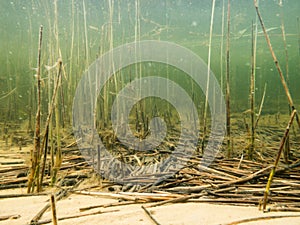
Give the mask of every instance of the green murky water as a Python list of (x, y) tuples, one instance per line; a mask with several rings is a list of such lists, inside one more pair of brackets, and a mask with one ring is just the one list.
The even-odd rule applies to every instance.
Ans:
[[(42, 65), (42, 109), (45, 117), (52, 91), (56, 72), (55, 67), (49, 69), (61, 56), (64, 66), (64, 72), (62, 82), (63, 92), (60, 93), (60, 106), (64, 114), (64, 122), (71, 121), (72, 113), (72, 103), (77, 84), (83, 73), (97, 57), (111, 49), (120, 45), (138, 40), (157, 40), (173, 42), (189, 49), (198, 55), (207, 63), (208, 59), (209, 32), (212, 6), (212, 1), (184, 0), (166, 0), (162, 1), (154, 0), (145, 1), (141, 0), (71, 0), (67, 1), (27, 0), (22, 0), (0, 1), (0, 99), (1, 121), (12, 121), (25, 122), (35, 115), (36, 101), (35, 69), (37, 64), (37, 54), (39, 26), (43, 24)], [(259, 3), (260, 10), (273, 47), (281, 67), (287, 80), (296, 106), (299, 106), (300, 97), (298, 91), (300, 82), (299, 77), (300, 66), (299, 37), (299, 24), (296, 20), (299, 16), (300, 2), (296, 0), (282, 1), (282, 7), (277, 0), (266, 0)], [(232, 112), (241, 113), (249, 108), (249, 91), (251, 67), (251, 25), (256, 22), (256, 14), (253, 1), (239, 0), (231, 0), (230, 41), (230, 66), (231, 106)], [(288, 112), (287, 100), (274, 63), (259, 24), (258, 25), (256, 76), (255, 90), (256, 107), (259, 106), (265, 84), (267, 84), (266, 95), (263, 113)], [(119, 90), (133, 79), (139, 76), (138, 70), (142, 71), (143, 77), (155, 74), (173, 79), (186, 89), (188, 93), (199, 106), (199, 112), (203, 112), (204, 102), (203, 92), (198, 88), (192, 89), (190, 78), (175, 68), (157, 65), (150, 69), (143, 65), (139, 66), (135, 65), (116, 75), (118, 84), (116, 89), (113, 78), (107, 88), (110, 93)], [(215, 7), (211, 48), (211, 69), (225, 91), (226, 53), (227, 5), (226, 1), (217, 0)], [(283, 22), (286, 38), (286, 47), (283, 39), (281, 26)], [(100, 98), (99, 107), (104, 104)], [(108, 99), (112, 100), (115, 96), (111, 95)], [(158, 100), (158, 105), (165, 104)], [(104, 113), (98, 112), (100, 117)], [(288, 52), (288, 61), (285, 59)], [(221, 56), (221, 47), (223, 51)]]

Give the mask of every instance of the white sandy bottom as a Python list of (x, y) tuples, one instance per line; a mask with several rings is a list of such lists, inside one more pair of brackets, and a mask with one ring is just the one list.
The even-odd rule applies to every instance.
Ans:
[[(208, 225), (227, 224), (249, 218), (267, 217), (271, 216), (290, 215), (300, 215), (300, 213), (286, 212), (276, 212), (264, 213), (260, 211), (255, 207), (247, 207), (209, 204), (203, 203), (180, 203), (148, 208), (148, 210), (158, 223), (162, 225), (197, 225), (201, 224)], [(122, 206), (118, 206), (103, 208), (97, 208), (89, 210), (80, 213), (80, 208), (117, 202), (118, 200), (106, 198), (73, 194), (68, 197), (57, 202), (57, 218), (84, 214), (101, 211), (102, 213), (94, 215), (80, 217), (72, 219), (59, 220), (58, 224), (61, 225), (107, 224), (114, 225), (153, 225), (153, 222), (141, 207), (143, 204), (134, 204)], [(19, 215), (19, 219), (12, 219), (0, 221), (0, 225), (19, 225), (29, 224), (31, 219), (47, 204), (50, 196), (36, 196), (32, 197), (6, 198), (0, 200), (0, 216)], [(238, 223), (240, 224), (255, 225), (271, 224), (275, 225), (279, 224), (300, 225), (300, 217), (289, 217), (285, 218), (262, 220), (258, 220), (251, 222)], [(47, 210), (40, 220), (43, 221), (52, 218), (51, 210)]]

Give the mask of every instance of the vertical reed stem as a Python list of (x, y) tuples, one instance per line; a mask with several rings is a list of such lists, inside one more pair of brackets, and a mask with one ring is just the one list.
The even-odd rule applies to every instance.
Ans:
[(264, 90), (260, 105), (257, 117), (256, 119), (254, 128), (256, 129), (258, 125), (258, 124), (261, 114), (264, 102), (266, 91), (267, 84), (265, 82)]
[[(34, 179), (39, 176), (38, 175), (40, 154), (40, 136), (41, 116), (41, 74), (40, 76), (41, 70), (40, 71), (41, 63), (41, 55), (42, 41), (43, 27), (41, 24), (39, 31), (38, 53), (37, 62), (37, 75), (36, 73), (37, 79), (37, 104), (36, 123), (35, 128), (34, 143), (34, 147), (33, 154), (31, 154), (31, 161), (32, 163), (31, 167), (28, 182), (27, 192), (29, 193), (34, 191), (34, 183), (35, 185)], [(38, 178), (37, 181), (38, 183)]]
[(53, 225), (57, 225), (58, 224), (57, 219), (56, 206), (55, 201), (55, 197), (52, 193), (50, 197), (51, 205), (52, 215), (52, 219)]
[[(222, 84), (220, 84), (222, 92), (223, 92), (223, 81), (224, 83), (223, 76), (223, 59), (224, 37), (225, 20), (225, 0), (222, 0), (222, 27), (221, 36), (220, 51), (220, 83)], [(220, 102), (222, 103), (223, 101), (223, 97), (221, 94), (221, 97)], [(220, 108), (221, 106), (222, 104), (220, 104)], [(223, 113), (222, 111), (221, 113)]]
[[(201, 144), (202, 153), (204, 153), (204, 143), (206, 138), (207, 128), (207, 113), (208, 101), (209, 87), (210, 81), (210, 77), (211, 53), (211, 48), (212, 38), (213, 26), (214, 14), (215, 4), (215, 0), (213, 0), (212, 3), (211, 19), (210, 24), (210, 34), (209, 39), (208, 54), (207, 73), (207, 78), (206, 91), (205, 95), (206, 95), (205, 101), (204, 116), (204, 122), (203, 126), (204, 126), (203, 131), (202, 146)], [(212, 111), (211, 113), (213, 113)]]
[(40, 185), (37, 190), (41, 190), (42, 186), (43, 179), (45, 170), (47, 155), (47, 145), (49, 130), (49, 128), (51, 121), (53, 110), (55, 106), (56, 98), (60, 82), (61, 78), (62, 68), (62, 62), (60, 58), (58, 61), (58, 71), (56, 80), (56, 84), (55, 84), (53, 93), (52, 97), (48, 114), (45, 126), (44, 136), (43, 141), (41, 146), (44, 150), (43, 156), (43, 160), (41, 173), (40, 180)]
[(300, 20), (298, 16), (297, 18), (297, 24), (298, 38), (298, 47), (299, 61), (300, 59)]
[(251, 119), (251, 140), (249, 149), (248, 154), (249, 159), (252, 159), (255, 146), (255, 106), (254, 102), (255, 96), (255, 69), (256, 65), (255, 58), (255, 45), (254, 28), (253, 30), (254, 25), (252, 21), (252, 36), (251, 55), (251, 62), (252, 60), (251, 67), (251, 72), (250, 91), (250, 101)]
[(230, 115), (230, 0), (228, 0), (227, 22), (227, 36), (226, 55), (226, 116), (227, 120), (226, 120), (227, 140), (227, 157), (230, 158), (232, 153), (231, 145), (231, 141), (230, 118), (231, 120)]
[[(288, 86), (286, 82), (281, 68), (279, 64), (279, 62), (272, 47), (270, 39), (267, 32), (263, 21), (259, 10), (257, 0), (254, 0), (254, 4), (262, 29), (267, 43), (272, 57), (278, 72), (282, 84), (286, 94), (290, 107), (293, 110), (295, 110), (295, 107), (289, 90)], [(300, 129), (300, 121), (298, 117), (298, 115), (296, 112), (296, 119), (299, 127)]]
[(283, 148), (289, 133), (291, 125), (292, 125), (294, 118), (297, 113), (295, 109), (294, 109), (291, 114), (291, 116), (286, 129), (283, 137), (281, 141), (279, 149), (273, 166), (268, 179), (268, 182), (265, 189), (263, 201), (263, 208), (264, 212), (266, 210), (266, 206), (269, 193), (272, 181), (275, 174), (276, 169), (280, 159), (280, 157), (282, 153)]

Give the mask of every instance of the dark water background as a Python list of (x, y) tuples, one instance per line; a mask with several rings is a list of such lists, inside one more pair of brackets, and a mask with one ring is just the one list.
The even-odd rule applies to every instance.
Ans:
[[(6, 0), (0, 2), (0, 99), (1, 121), (24, 121), (28, 119), (29, 112), (34, 113), (35, 97), (34, 78), (36, 64), (39, 26), (43, 24), (44, 30), (42, 56), (42, 65), (53, 66), (59, 56), (60, 49), (65, 68), (66, 75), (63, 86), (66, 94), (65, 109), (71, 114), (72, 95), (83, 72), (101, 54), (118, 45), (138, 40), (161, 40), (173, 42), (188, 48), (200, 56), (207, 63), (210, 20), (212, 1), (208, 0), (149, 0), (145, 1), (123, 0), (108, 1), (104, 0), (60, 0), (54, 1), (42, 0)], [(239, 113), (250, 108), (248, 103), (251, 65), (251, 24), (256, 21), (256, 14), (253, 1), (245, 0), (231, 0), (230, 66), (232, 111)], [(286, 59), (283, 39), (280, 27), (282, 17), (284, 22), (288, 54), (289, 80), (289, 86), (296, 105), (300, 105), (299, 87), (300, 83), (299, 73), (300, 69), (299, 34), (297, 19), (300, 15), (300, 0), (283, 0), (280, 8), (278, 0), (264, 0), (259, 3), (260, 10), (267, 29), (272, 28), (269, 33), (272, 45), (285, 75), (286, 75)], [(256, 85), (256, 106), (258, 106), (266, 83), (267, 89), (263, 113), (288, 112), (288, 103), (273, 61), (258, 23)], [(221, 74), (225, 76), (225, 51), (222, 60), (220, 56), (220, 49), (222, 37), (222, 19), (223, 1), (217, 0), (215, 10), (212, 45), (211, 68), (217, 78), (221, 83)], [(184, 86), (188, 78), (177, 71), (170, 69), (168, 73), (178, 73), (177, 81)], [(46, 88), (49, 74), (43, 66), (42, 74)], [(139, 18), (140, 35), (135, 36), (137, 22), (135, 18)], [(112, 20), (113, 42), (110, 42), (110, 24)], [(113, 3), (113, 14), (110, 19), (109, 2)], [(44, 107), (47, 108), (47, 94), (44, 92)], [(139, 3), (139, 17), (136, 16), (136, 3)], [(226, 23), (227, 0), (225, 1), (225, 22)], [(13, 91), (9, 96), (4, 97), (9, 91)], [(226, 39), (224, 39), (224, 52), (226, 48)], [(221, 61), (223, 62), (223, 69), (221, 73)], [(55, 2), (57, 10), (55, 13)], [(161, 68), (162, 73), (166, 72)]]

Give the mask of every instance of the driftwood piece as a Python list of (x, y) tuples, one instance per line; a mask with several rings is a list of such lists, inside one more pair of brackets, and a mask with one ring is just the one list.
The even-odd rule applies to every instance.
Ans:
[[(70, 216), (60, 217), (56, 219), (59, 221), (71, 219), (83, 217), (88, 216), (100, 214), (107, 213), (109, 213), (121, 211), (116, 209), (117, 210), (104, 211), (100, 211), (89, 213), (83, 214), (79, 214)], [(47, 220), (39, 221), (33, 224), (38, 225), (47, 224), (52, 222), (52, 220), (50, 219)]]
[(151, 220), (154, 224), (159, 225), (161, 224), (152, 216), (152, 214), (143, 206), (140, 207), (145, 211), (145, 212), (147, 215)]
[(9, 220), (13, 219), (17, 219), (21, 217), (20, 215), (15, 214), (13, 215), (0, 216), (0, 221)]

